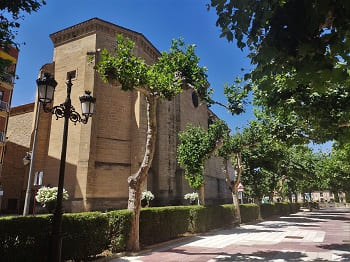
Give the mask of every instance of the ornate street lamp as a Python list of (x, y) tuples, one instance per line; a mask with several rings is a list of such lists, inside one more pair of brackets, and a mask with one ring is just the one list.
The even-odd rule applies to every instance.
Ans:
[(49, 261), (54, 261), (61, 262), (62, 234), (61, 230), (62, 224), (62, 209), (63, 191), (65, 170), (66, 154), (67, 145), (68, 127), (69, 119), (75, 124), (79, 122), (86, 124), (88, 122), (88, 118), (92, 116), (96, 99), (91, 96), (89, 91), (85, 91), (85, 95), (80, 97), (83, 119), (71, 104), (71, 98), (70, 98), (72, 83), (70, 74), (67, 84), (67, 96), (65, 102), (62, 104), (49, 108), (48, 104), (52, 102), (55, 89), (57, 83), (50, 74), (45, 74), (42, 78), (37, 80), (38, 90), (38, 99), (42, 104), (45, 112), (50, 112), (56, 116), (56, 120), (60, 118), (64, 118), (64, 123), (63, 136), (60, 166), (56, 207), (53, 219), (53, 224), (51, 240), (51, 245), (49, 253)]

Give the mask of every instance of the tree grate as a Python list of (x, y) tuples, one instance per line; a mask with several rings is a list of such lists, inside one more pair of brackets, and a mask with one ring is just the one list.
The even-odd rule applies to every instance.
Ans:
[(285, 236), (285, 238), (296, 239), (302, 239), (305, 237), (299, 236)]

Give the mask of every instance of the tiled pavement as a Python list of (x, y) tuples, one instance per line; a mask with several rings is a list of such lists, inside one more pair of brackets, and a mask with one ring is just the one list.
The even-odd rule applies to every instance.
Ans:
[(132, 257), (123, 257), (111, 260), (112, 262), (132, 261), (136, 262), (141, 261), (145, 262), (150, 261), (179, 261), (183, 262), (192, 261), (206, 261), (210, 262), (219, 261), (273, 261), (277, 262), (288, 261), (350, 261), (350, 208), (332, 209), (325, 209), (312, 212), (301, 212), (293, 215), (259, 223), (252, 225), (244, 225), (238, 228), (217, 231), (212, 233), (193, 237), (172, 244), (168, 244), (154, 249), (141, 255)]

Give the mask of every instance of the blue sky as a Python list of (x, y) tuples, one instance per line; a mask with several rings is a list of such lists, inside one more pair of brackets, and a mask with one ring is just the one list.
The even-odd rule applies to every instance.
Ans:
[[(208, 75), (211, 86), (215, 91), (213, 98), (224, 103), (223, 87), (224, 83), (232, 83), (236, 76), (244, 74), (241, 69), (250, 69), (250, 63), (245, 54), (232, 43), (228, 43), (226, 39), (220, 38), (220, 30), (215, 25), (217, 17), (214, 10), (207, 11), (206, 4), (210, 1), (186, 0), (74, 0), (47, 0), (47, 5), (42, 7), (39, 11), (30, 15), (26, 15), (21, 24), (17, 38), (18, 42), (27, 43), (21, 47), (17, 69), (18, 79), (15, 86), (12, 103), (13, 106), (33, 102), (35, 98), (36, 86), (35, 82), (40, 68), (43, 64), (52, 62), (53, 52), (53, 45), (49, 37), (50, 34), (83, 21), (96, 17), (144, 34), (160, 51), (168, 50), (172, 39), (182, 37), (187, 44), (197, 44), (197, 54), (201, 59), (200, 64), (206, 66), (209, 70)], [(226, 121), (232, 130), (246, 125), (248, 120), (253, 119), (252, 107), (248, 106), (246, 112), (239, 116), (233, 116), (224, 109), (214, 105), (213, 110), (218, 116)], [(329, 148), (329, 144), (322, 148)]]
[[(62, 0), (58, 1), (48, 0), (46, 5), (37, 12), (26, 16), (20, 27), (17, 41), (27, 43), (21, 47), (17, 70), (19, 78), (16, 82), (12, 103), (13, 106), (34, 102), (36, 86), (35, 82), (40, 68), (45, 63), (52, 62), (53, 50), (53, 45), (49, 37), (50, 34), (94, 17), (99, 18), (144, 34), (160, 51), (168, 50), (173, 38), (183, 37), (187, 44), (197, 44), (197, 54), (201, 59), (200, 64), (205, 65), (208, 69), (209, 80), (215, 91), (214, 98), (224, 103), (223, 86), (225, 82), (232, 83), (235, 77), (242, 74), (241, 68), (249, 68), (250, 64), (245, 55), (233, 44), (219, 37), (221, 31), (215, 26), (216, 16), (214, 10), (207, 11), (206, 1), (186, 0), (127, 0)], [(213, 111), (220, 117), (228, 122), (232, 130), (237, 126), (245, 125), (247, 120), (254, 118), (250, 107), (243, 116), (233, 116), (225, 110), (214, 106)]]

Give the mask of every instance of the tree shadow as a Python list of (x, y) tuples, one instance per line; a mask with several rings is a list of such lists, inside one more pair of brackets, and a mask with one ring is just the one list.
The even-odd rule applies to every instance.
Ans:
[(277, 260), (288, 261), (301, 261), (302, 258), (307, 256), (301, 252), (293, 251), (279, 252), (281, 251), (259, 251), (249, 254), (241, 254), (243, 253), (231, 254), (220, 255), (214, 260), (217, 261), (273, 261)]
[(350, 252), (350, 243), (348, 244), (337, 244), (321, 245), (316, 246), (323, 249), (332, 250), (343, 251)]

